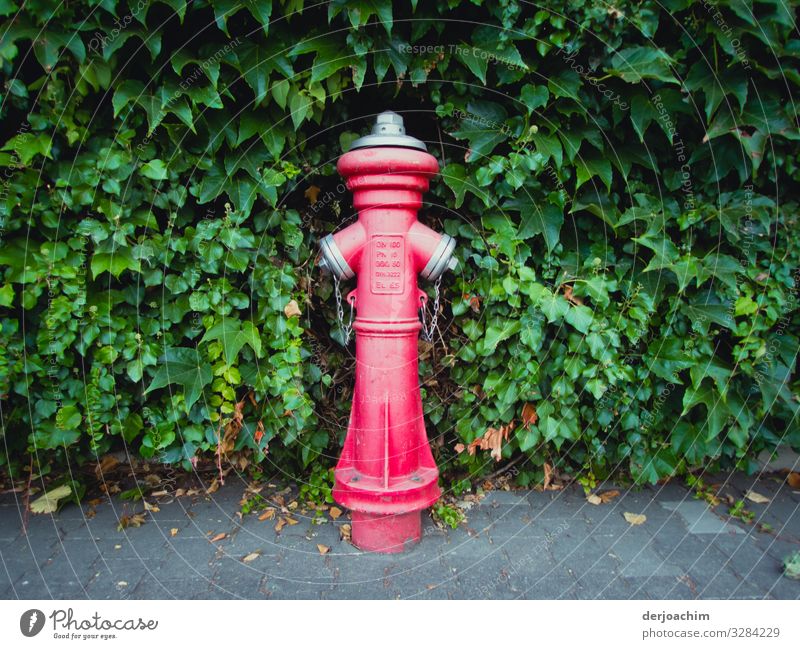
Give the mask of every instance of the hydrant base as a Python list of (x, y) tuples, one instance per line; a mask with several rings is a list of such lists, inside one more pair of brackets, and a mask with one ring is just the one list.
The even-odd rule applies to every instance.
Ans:
[(380, 553), (402, 553), (421, 540), (421, 511), (416, 511), (400, 514), (374, 514), (363, 512), (353, 511), (351, 539), (354, 545), (362, 550)]

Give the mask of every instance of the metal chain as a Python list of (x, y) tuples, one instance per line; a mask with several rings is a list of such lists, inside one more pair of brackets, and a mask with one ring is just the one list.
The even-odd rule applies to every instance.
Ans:
[(344, 324), (344, 312), (342, 302), (342, 297), (340, 289), (340, 282), (338, 277), (334, 274), (333, 278), (334, 280), (335, 293), (337, 317), (339, 324), (344, 336), (344, 345), (350, 344), (349, 343), (352, 331), (353, 313), (353, 302), (350, 300), (350, 310), (349, 321), (347, 325)]
[(424, 301), (420, 308), (422, 325), (422, 331), (423, 339), (432, 343), (434, 334), (437, 328), (437, 323), (439, 314), (440, 296), (440, 287), (442, 279), (442, 274), (436, 280), (434, 286), (434, 294), (433, 313), (429, 328), (426, 321), (426, 304)]

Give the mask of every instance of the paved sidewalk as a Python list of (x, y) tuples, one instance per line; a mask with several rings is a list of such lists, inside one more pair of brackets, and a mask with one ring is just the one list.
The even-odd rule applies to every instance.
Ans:
[[(679, 484), (625, 492), (606, 505), (588, 504), (581, 489), (572, 486), (560, 492), (493, 491), (467, 512), (467, 521), (456, 530), (439, 530), (426, 515), (423, 541), (403, 555), (365, 555), (340, 538), (341, 526), (348, 523), (347, 516), (315, 525), (309, 516), (291, 512), (297, 523), (275, 531), (276, 520), (259, 520), (257, 515), (237, 516), (245, 485), (233, 480), (211, 496), (182, 497), (147, 514), (144, 525), (117, 531), (120, 516), (133, 510), (131, 503), (106, 499), (88, 519), (89, 506), (66, 505), (56, 516), (29, 516), (27, 535), (23, 534), (20, 508), (12, 495), (0, 496), (0, 597), (7, 599), (206, 598), (613, 598), (799, 598), (800, 583), (781, 576), (782, 558), (800, 547), (800, 493), (774, 477), (757, 480), (738, 475), (715, 479), (726, 484), (722, 491), (739, 499), (749, 488), (771, 499), (768, 504), (746, 504), (757, 518), (749, 525), (728, 517), (725, 503), (712, 510)], [(646, 515), (643, 525), (630, 525), (622, 515), (626, 512)], [(331, 548), (322, 555), (317, 544)]]

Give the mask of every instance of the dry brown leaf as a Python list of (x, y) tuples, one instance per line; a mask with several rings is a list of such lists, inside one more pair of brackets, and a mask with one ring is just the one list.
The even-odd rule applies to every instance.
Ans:
[(544, 463), (543, 469), (544, 473), (543, 490), (548, 490), (552, 482), (553, 474), (553, 469), (549, 463)]
[(260, 516), (259, 514), (258, 520), (262, 521), (274, 519), (276, 512), (275, 508), (267, 508)]
[(265, 429), (263, 421), (259, 420), (257, 424), (256, 430), (254, 434), (254, 439), (257, 445), (259, 444), (265, 433)]
[(95, 474), (98, 480), (102, 479), (103, 475), (111, 471), (119, 465), (119, 461), (113, 455), (104, 455), (95, 467)]
[(144, 481), (148, 486), (152, 488), (160, 485), (162, 481), (161, 477), (155, 474), (149, 474), (144, 477)]
[(532, 425), (536, 424), (538, 420), (538, 415), (536, 411), (535, 406), (531, 403), (527, 402), (523, 407), (522, 412), (522, 418), (523, 424), (527, 429)]
[(336, 520), (343, 514), (342, 510), (337, 507), (334, 506), (329, 509), (329, 514), (332, 519), (332, 520)]
[(317, 544), (317, 546), (318, 550), (321, 555), (324, 555), (330, 552), (330, 547), (321, 544)]
[(297, 510), (298, 505), (297, 501), (292, 501), (287, 505), (287, 509), (291, 511), (294, 511), (296, 508)]
[(602, 504), (602, 500), (598, 495), (594, 494), (589, 494), (586, 499), (589, 503), (594, 505), (598, 505)]
[(304, 192), (304, 196), (309, 202), (313, 206), (317, 202), (319, 194), (321, 190), (318, 186), (310, 185)]
[(171, 536), (174, 537), (178, 534), (179, 530), (178, 528), (171, 528), (170, 533)]
[(573, 295), (573, 289), (572, 285), (567, 284), (563, 285), (564, 297), (570, 302), (575, 305), (583, 305), (583, 300), (579, 297)]
[(647, 519), (645, 515), (641, 514), (636, 514), (628, 512), (624, 512), (624, 519), (632, 525), (640, 525), (644, 523)]
[(227, 537), (227, 533), (222, 532), (213, 537), (211, 540), (212, 544), (214, 542), (220, 541), (226, 538)]
[(276, 524), (274, 528), (276, 532), (280, 532), (286, 524), (287, 521), (286, 521), (284, 517), (280, 517)]
[(286, 523), (290, 525), (291, 526), (295, 525), (299, 523), (299, 521), (289, 516), (286, 516), (285, 519)]
[(260, 551), (255, 551), (245, 556), (242, 560), (244, 563), (248, 563), (253, 561), (259, 557), (260, 555)]
[(344, 524), (339, 527), (340, 538), (342, 541), (351, 542), (351, 535), (352, 529), (350, 524)]
[(796, 489), (800, 489), (800, 473), (796, 472), (791, 472), (787, 474), (787, 482), (792, 488)]
[(284, 309), (284, 312), (287, 318), (290, 318), (294, 316), (298, 316), (303, 315), (295, 299), (291, 299)]
[(218, 478), (214, 478), (210, 486), (206, 489), (206, 493), (210, 495), (214, 493), (219, 489), (220, 485), (219, 480)]
[(491, 427), (487, 429), (483, 436), (478, 438), (471, 442), (467, 448), (470, 455), (475, 455), (477, 449), (484, 450), (490, 450), (491, 457), (496, 461), (502, 460), (502, 447), (503, 441), (507, 441), (510, 432), (513, 428), (515, 422), (511, 421), (509, 424), (496, 428)]
[(145, 513), (139, 513), (128, 516), (129, 515), (123, 515), (120, 517), (118, 526), (117, 528), (119, 532), (125, 529), (130, 526), (139, 527), (146, 522)]
[(143, 500), (144, 507), (146, 511), (157, 512), (161, 511), (160, 510), (160, 509), (157, 505), (148, 503), (146, 500)]
[(770, 502), (770, 499), (754, 491), (750, 490), (745, 494), (746, 498), (752, 502), (758, 504), (765, 504)]
[(621, 493), (617, 490), (611, 490), (598, 494), (600, 498), (604, 504), (609, 502), (618, 497)]

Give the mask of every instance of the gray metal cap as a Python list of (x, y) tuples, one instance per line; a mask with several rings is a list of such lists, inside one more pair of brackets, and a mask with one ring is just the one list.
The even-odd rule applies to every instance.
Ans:
[(426, 145), (420, 140), (406, 134), (402, 116), (392, 111), (384, 111), (378, 115), (370, 135), (364, 136), (357, 139), (350, 145), (350, 150), (369, 147), (401, 147), (412, 148), (427, 151)]

